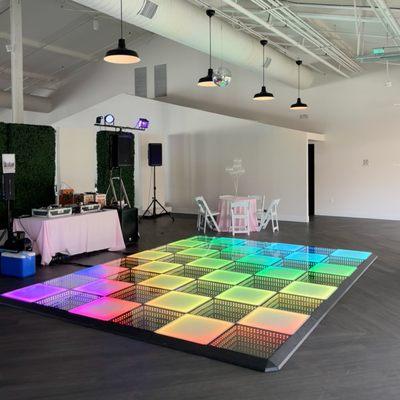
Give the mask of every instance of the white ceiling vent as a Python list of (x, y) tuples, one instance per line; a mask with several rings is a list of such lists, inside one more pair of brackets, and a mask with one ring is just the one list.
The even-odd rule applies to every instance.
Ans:
[(141, 8), (138, 13), (138, 15), (141, 15), (147, 18), (152, 19), (156, 13), (159, 5), (149, 0), (144, 0), (143, 4)]

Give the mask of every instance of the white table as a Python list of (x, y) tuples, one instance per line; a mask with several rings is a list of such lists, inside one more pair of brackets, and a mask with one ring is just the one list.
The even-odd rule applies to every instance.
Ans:
[(25, 231), (26, 235), (33, 242), (33, 249), (37, 254), (41, 254), (43, 265), (49, 264), (54, 256), (58, 253), (73, 255), (89, 252), (107, 249), (113, 251), (118, 251), (125, 248), (122, 232), (117, 211), (115, 210), (106, 210), (97, 213), (81, 214), (75, 214), (70, 216), (55, 218), (46, 218), (34, 217), (15, 219), (13, 227), (14, 231)]

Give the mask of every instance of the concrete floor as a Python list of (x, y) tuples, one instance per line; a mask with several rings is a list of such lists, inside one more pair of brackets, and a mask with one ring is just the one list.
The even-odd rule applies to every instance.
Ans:
[[(388, 400), (400, 398), (400, 245), (400, 222), (342, 218), (316, 217), (309, 224), (297, 223), (281, 223), (281, 233), (273, 235), (270, 231), (251, 235), (256, 240), (270, 240), (330, 247), (370, 250), (379, 258), (367, 272), (341, 300), (280, 372), (265, 374), (84, 327), (60, 320), (14, 309), (4, 305), (0, 307), (0, 400), (39, 399), (97, 399), (165, 399), (258, 399), (300, 400), (304, 399), (345, 400), (375, 399)], [(138, 249), (144, 249), (195, 234), (195, 219), (178, 215), (174, 223), (165, 217), (155, 221), (143, 221)], [(117, 254), (102, 253), (87, 257), (74, 258), (70, 264), (40, 268), (35, 278), (24, 281), (0, 277), (0, 292), (74, 271), (80, 267), (71, 263), (90, 265), (112, 258)]]

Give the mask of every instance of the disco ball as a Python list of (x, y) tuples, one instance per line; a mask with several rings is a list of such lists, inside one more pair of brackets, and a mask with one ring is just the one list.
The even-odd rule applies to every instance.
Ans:
[(220, 67), (215, 70), (215, 71), (213, 75), (213, 81), (217, 86), (222, 87), (226, 87), (230, 84), (232, 77), (232, 75), (230, 70), (224, 67)]

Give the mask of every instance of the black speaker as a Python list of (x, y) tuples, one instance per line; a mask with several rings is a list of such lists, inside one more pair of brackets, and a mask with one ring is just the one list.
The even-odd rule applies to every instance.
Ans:
[(114, 168), (128, 166), (132, 166), (134, 162), (132, 152), (132, 135), (129, 133), (122, 132), (111, 136), (111, 167)]
[(2, 175), (2, 196), (3, 200), (15, 200), (15, 174), (11, 173), (7, 173)]
[(130, 243), (138, 241), (138, 208), (125, 208), (123, 209), (118, 209), (119, 218), (123, 235), (124, 241), (126, 245)]
[(160, 143), (149, 143), (148, 146), (148, 165), (151, 166), (162, 166), (162, 144)]

